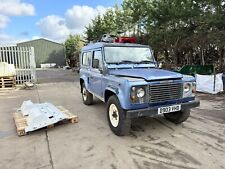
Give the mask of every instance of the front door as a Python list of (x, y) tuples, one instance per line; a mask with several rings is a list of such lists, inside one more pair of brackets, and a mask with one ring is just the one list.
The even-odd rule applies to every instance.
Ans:
[[(101, 50), (97, 50), (93, 52), (91, 73), (90, 76), (90, 91), (96, 95), (96, 96), (101, 98), (103, 97), (102, 82), (102, 78), (103, 76), (101, 72), (103, 67), (102, 58), (102, 54)], [(99, 61), (99, 66), (96, 68), (93, 67), (93, 63), (94, 59), (100, 60)]]

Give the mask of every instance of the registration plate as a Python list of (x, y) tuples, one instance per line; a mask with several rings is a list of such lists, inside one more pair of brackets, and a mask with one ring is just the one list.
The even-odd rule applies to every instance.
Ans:
[(174, 106), (169, 106), (158, 108), (158, 114), (162, 114), (167, 113), (179, 111), (181, 110), (181, 105), (172, 105)]

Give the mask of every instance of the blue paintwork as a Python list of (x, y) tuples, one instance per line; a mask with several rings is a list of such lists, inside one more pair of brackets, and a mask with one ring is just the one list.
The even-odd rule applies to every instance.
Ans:
[(130, 98), (130, 91), (132, 86), (143, 86), (151, 84), (157, 84), (161, 80), (167, 80), (172, 79), (173, 83), (182, 83), (186, 81), (191, 82), (195, 81), (194, 77), (190, 76), (182, 75), (179, 73), (169, 71), (156, 68), (156, 64), (153, 63), (149, 64), (118, 64), (120, 65), (114, 64), (106, 64), (104, 60), (104, 46), (120, 46), (149, 47), (144, 45), (132, 44), (120, 44), (112, 43), (114, 44), (106, 43), (94, 43), (96, 44), (91, 44), (83, 48), (81, 54), (86, 51), (101, 50), (103, 55), (102, 58), (104, 67), (108, 69), (108, 73), (102, 74), (98, 69), (93, 69), (91, 63), (87, 66), (80, 65), (80, 77), (85, 83), (86, 88), (92, 93), (105, 102), (105, 95), (106, 91), (110, 91), (114, 93), (118, 98), (123, 109), (128, 110), (138, 109), (152, 107), (157, 107), (175, 104), (182, 103), (194, 100), (194, 97), (186, 98), (159, 103), (150, 104), (148, 103), (139, 104), (137, 103), (131, 103)]
[(93, 69), (91, 69), (91, 73), (89, 81), (89, 87), (90, 91), (92, 91), (96, 93), (97, 95), (102, 97), (102, 93), (103, 93), (101, 89), (102, 89), (102, 79), (103, 75), (101, 74), (99, 70)]
[(182, 75), (178, 73), (165, 70), (153, 68), (149, 69), (143, 68), (141, 69), (125, 69), (109, 70), (109, 74), (114, 75), (124, 76), (133, 77), (137, 77), (142, 78), (148, 81), (154, 80), (171, 79), (175, 79), (182, 78)]
[(194, 77), (190, 75), (183, 75), (183, 76), (182, 80), (186, 82), (195, 82), (196, 81), (195, 77)]

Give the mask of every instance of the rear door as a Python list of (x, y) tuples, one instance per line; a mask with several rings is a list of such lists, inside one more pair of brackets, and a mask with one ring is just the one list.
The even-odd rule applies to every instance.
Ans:
[[(103, 75), (102, 74), (103, 67), (102, 56), (102, 52), (99, 48), (99, 50), (95, 50), (93, 51), (92, 64), (90, 78), (90, 91), (96, 95), (96, 96), (101, 98), (103, 97), (102, 82)], [(98, 59), (99, 61), (99, 67), (94, 69), (93, 64), (94, 59)]]

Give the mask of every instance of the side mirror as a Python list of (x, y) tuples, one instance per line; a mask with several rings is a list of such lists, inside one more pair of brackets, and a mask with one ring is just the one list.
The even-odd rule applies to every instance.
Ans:
[(94, 59), (93, 62), (93, 68), (94, 68), (98, 69), (99, 67), (99, 60), (98, 59)]

